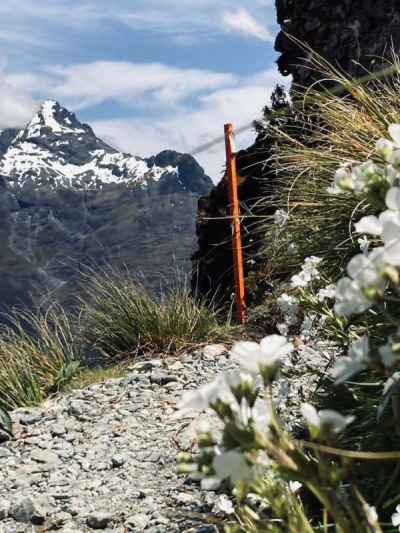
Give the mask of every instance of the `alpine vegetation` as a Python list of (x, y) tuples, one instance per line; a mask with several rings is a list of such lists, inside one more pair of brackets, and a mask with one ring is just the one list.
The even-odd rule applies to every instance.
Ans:
[[(323, 255), (306, 257), (298, 273), (292, 275), (276, 298), (276, 305), (281, 315), (277, 328), (281, 334), (264, 337), (260, 343), (245, 341), (237, 342), (230, 351), (239, 368), (220, 375), (211, 383), (184, 395), (180, 405), (182, 417), (192, 410), (209, 410), (220, 420), (223, 432), (217, 433), (209, 427), (202, 427), (198, 439), (199, 451), (197, 455), (183, 454), (181, 469), (200, 479), (204, 487), (220, 488), (230, 495), (230, 509), (226, 532), (297, 532), (336, 531), (341, 533), (397, 531), (400, 525), (397, 484), (398, 469), (393, 470), (393, 461), (399, 461), (400, 409), (399, 391), (400, 383), (400, 124), (388, 124), (384, 138), (377, 140), (366, 161), (343, 162), (331, 178), (325, 190), (331, 202), (365, 204), (367, 214), (351, 221), (354, 241), (359, 243), (359, 247), (349, 244), (349, 258), (341, 274), (335, 279), (323, 265), (328, 259)], [(320, 376), (320, 388), (325, 394), (315, 396), (315, 401), (324, 408), (299, 400), (297, 416), (301, 427), (289, 428), (281, 408), (281, 395), (291, 389), (281, 371), (302, 343), (311, 346), (321, 354), (321, 344), (332, 353), (328, 364)], [(279, 212), (274, 219), (281, 228), (286, 226), (290, 217)], [(329, 407), (328, 394), (333, 398)]]

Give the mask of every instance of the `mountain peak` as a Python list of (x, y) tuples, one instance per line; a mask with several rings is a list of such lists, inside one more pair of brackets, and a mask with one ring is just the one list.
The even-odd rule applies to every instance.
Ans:
[(55, 100), (45, 100), (41, 105), (39, 110), (23, 131), (21, 131), (21, 135), (26, 139), (39, 137), (45, 134), (65, 135), (66, 134), (82, 134), (91, 132), (91, 128), (79, 122), (75, 115), (62, 106)]

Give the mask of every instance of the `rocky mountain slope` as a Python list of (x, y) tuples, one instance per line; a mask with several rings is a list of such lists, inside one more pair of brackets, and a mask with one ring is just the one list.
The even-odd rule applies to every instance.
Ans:
[(191, 156), (167, 150), (147, 160), (117, 151), (96, 136), (90, 126), (81, 123), (74, 114), (53, 101), (46, 101), (26, 127), (21, 130), (4, 130), (0, 135), (0, 305), (7, 308), (21, 301), (27, 302), (39, 295), (73, 295), (84, 266), (125, 265), (138, 274), (143, 273), (149, 286), (158, 287), (161, 277), (169, 278), (176, 267), (186, 269), (194, 246), (194, 222), (197, 198), (211, 189), (212, 181)]

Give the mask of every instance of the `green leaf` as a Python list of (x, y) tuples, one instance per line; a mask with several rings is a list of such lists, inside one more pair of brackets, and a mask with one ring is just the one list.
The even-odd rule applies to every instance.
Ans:
[(11, 435), (12, 435), (12, 421), (10, 416), (8, 412), (2, 408), (0, 406), (0, 429), (4, 430)]

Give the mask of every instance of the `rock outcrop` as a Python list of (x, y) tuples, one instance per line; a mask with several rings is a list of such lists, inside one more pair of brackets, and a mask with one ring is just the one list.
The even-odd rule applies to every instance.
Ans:
[[(372, 70), (381, 69), (383, 62), (382, 57), (391, 55), (391, 48), (400, 52), (400, 3), (396, 0), (384, 0), (378, 3), (371, 0), (276, 0), (278, 21), (282, 29), (276, 39), (276, 50), (281, 53), (277, 64), (282, 75), (291, 75), (296, 84), (307, 88), (316, 78), (317, 74), (307, 67), (307, 52), (287, 34), (306, 44), (333, 64), (356, 76), (366, 74), (365, 68)], [(208, 195), (199, 200), (197, 229), (198, 237), (198, 250), (193, 257), (193, 284), (202, 294), (218, 292), (222, 295), (229, 297), (233, 290), (232, 255), (230, 240), (231, 231), (229, 222), (226, 218), (229, 213), (229, 205), (225, 177)], [(255, 219), (248, 214), (270, 214), (258, 200), (269, 194), (274, 187), (274, 171), (266, 162), (274, 139), (264, 133), (259, 134), (253, 146), (238, 154), (238, 165), (241, 178), (239, 193), (244, 215), (243, 226), (243, 238), (245, 253), (245, 269), (248, 276), (257, 269), (259, 245), (262, 241), (262, 230), (254, 231)], [(278, 109), (286, 104), (279, 90), (272, 105), (272, 109)]]
[(133, 273), (144, 274), (149, 287), (159, 287), (161, 277), (169, 278), (176, 268), (188, 270), (190, 256), (194, 249), (196, 204), (199, 196), (208, 192), (213, 183), (191, 156), (167, 150), (147, 160), (117, 151), (97, 137), (90, 126), (83, 124), (71, 113), (56, 102), (47, 101), (26, 127), (20, 131), (4, 130), (0, 135), (0, 304), (2, 310), (20, 302), (30, 302), (32, 295), (64, 297), (75, 293), (84, 266), (126, 265)]

